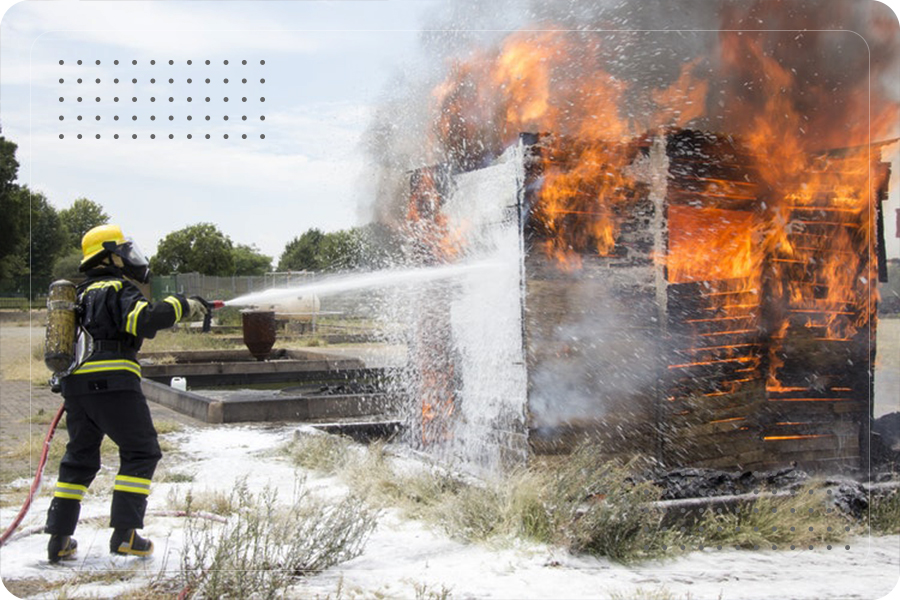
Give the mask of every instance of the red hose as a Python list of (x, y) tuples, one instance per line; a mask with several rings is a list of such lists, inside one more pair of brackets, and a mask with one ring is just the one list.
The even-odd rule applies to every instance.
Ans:
[(64, 412), (64, 405), (61, 404), (51, 424), (44, 440), (42, 451), (38, 467), (27, 498), (21, 509), (11, 525), (5, 530), (0, 538), (0, 546), (6, 543), (8, 539), (17, 528), (27, 513), (40, 485), (43, 470), (46, 464), (49, 453), (50, 445), (54, 434)]

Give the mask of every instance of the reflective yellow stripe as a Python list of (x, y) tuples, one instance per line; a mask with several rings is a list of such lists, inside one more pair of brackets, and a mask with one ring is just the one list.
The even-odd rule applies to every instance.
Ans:
[(114, 490), (139, 494), (148, 495), (151, 481), (148, 479), (141, 478), (122, 475), (117, 475), (115, 483)]
[(64, 498), (77, 500), (81, 501), (87, 490), (87, 487), (81, 485), (63, 482), (57, 482), (55, 491), (54, 492), (54, 497)]
[(83, 494), (73, 494), (69, 493), (61, 492), (57, 490), (54, 494), (54, 497), (61, 498), (72, 499), (81, 501), (83, 497)]
[(133, 483), (142, 484), (148, 486), (151, 484), (151, 480), (147, 479), (124, 475), (116, 475), (116, 481), (119, 482), (119, 481)]
[(92, 361), (85, 363), (73, 372), (73, 374), (90, 374), (108, 371), (116, 371), (123, 370), (133, 373), (141, 378), (141, 368), (139, 364), (133, 361), (122, 359), (120, 360), (114, 360)]
[(114, 281), (102, 281), (94, 283), (88, 286), (85, 291), (88, 291), (97, 289), (101, 289), (109, 287), (113, 287), (117, 291), (121, 290), (122, 286), (122, 282), (113, 280)]
[(133, 336), (137, 336), (137, 330), (136, 332), (138, 317), (142, 310), (148, 306), (148, 302), (140, 299), (128, 315), (126, 321), (126, 326), (125, 331)]
[(169, 296), (164, 299), (164, 301), (170, 304), (174, 307), (176, 315), (176, 322), (181, 320), (183, 311), (181, 303), (178, 299), (173, 296)]

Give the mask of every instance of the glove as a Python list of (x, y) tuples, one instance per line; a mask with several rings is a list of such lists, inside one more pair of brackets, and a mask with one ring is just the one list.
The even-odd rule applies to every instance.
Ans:
[(209, 314), (209, 310), (207, 302), (198, 296), (194, 296), (187, 299), (189, 307), (189, 313), (182, 320), (195, 321), (203, 320)]

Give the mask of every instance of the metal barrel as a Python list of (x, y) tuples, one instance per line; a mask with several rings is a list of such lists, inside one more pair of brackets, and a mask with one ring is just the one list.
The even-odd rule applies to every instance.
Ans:
[(66, 280), (56, 280), (49, 286), (47, 305), (48, 310), (44, 349), (44, 363), (54, 373), (65, 372), (71, 365), (75, 358), (76, 336), (76, 288), (74, 283)]
[(242, 319), (243, 340), (248, 349), (255, 358), (260, 361), (265, 360), (269, 355), (276, 339), (276, 324), (274, 311), (243, 311)]

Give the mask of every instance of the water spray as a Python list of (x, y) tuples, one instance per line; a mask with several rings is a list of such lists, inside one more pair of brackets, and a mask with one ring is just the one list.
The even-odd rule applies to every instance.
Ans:
[(250, 293), (224, 302), (224, 306), (256, 306), (281, 302), (301, 296), (311, 295), (326, 296), (351, 291), (433, 282), (459, 277), (481, 271), (488, 271), (506, 267), (504, 263), (494, 260), (471, 263), (414, 268), (401, 270), (385, 270), (351, 275), (330, 277), (316, 282), (290, 288), (272, 288), (259, 292)]

